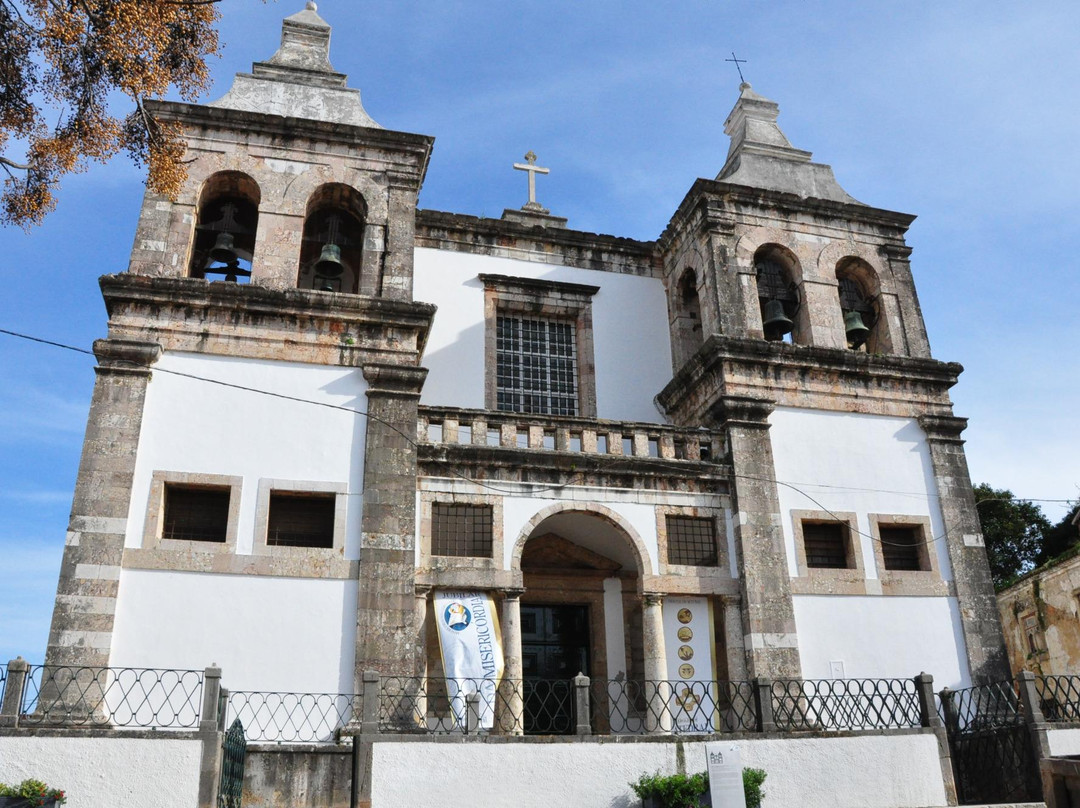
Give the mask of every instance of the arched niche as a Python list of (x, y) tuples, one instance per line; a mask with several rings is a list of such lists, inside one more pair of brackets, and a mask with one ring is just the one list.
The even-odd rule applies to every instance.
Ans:
[(807, 330), (801, 304), (801, 297), (796, 279), (801, 275), (797, 258), (789, 249), (778, 244), (771, 243), (760, 246), (754, 253), (753, 263), (755, 272), (756, 288), (765, 340), (782, 341), (801, 344), (806, 342), (804, 336)]
[(672, 325), (672, 341), (677, 371), (701, 346), (704, 339), (702, 316), (699, 292), (699, 278), (693, 267), (685, 267), (679, 276), (671, 296), (671, 306), (673, 314)]
[(835, 271), (838, 287), (839, 302), (845, 325), (845, 332), (849, 349), (875, 353), (886, 353), (891, 351), (891, 342), (888, 335), (887, 320), (882, 304), (880, 282), (877, 273), (865, 260), (855, 256), (845, 256), (837, 262)]
[(298, 288), (354, 294), (358, 292), (363, 259), (364, 233), (367, 211), (364, 199), (356, 189), (341, 183), (327, 183), (316, 188), (309, 200), (305, 214), (297, 279)]
[(245, 283), (250, 280), (255, 249), (261, 194), (258, 184), (249, 175), (236, 171), (221, 171), (208, 176), (200, 190), (196, 206), (195, 226), (189, 262), (189, 276), (194, 277)]

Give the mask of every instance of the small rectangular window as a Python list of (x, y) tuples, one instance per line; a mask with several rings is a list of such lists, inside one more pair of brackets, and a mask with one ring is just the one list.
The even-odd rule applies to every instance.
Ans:
[(490, 558), (492, 554), (492, 528), (493, 516), (492, 507), (487, 505), (432, 503), (432, 554), (439, 556), (478, 557)]
[(434, 443), (441, 443), (443, 439), (443, 424), (440, 422), (433, 422), (428, 424), (428, 428), (427, 433), (429, 442)]
[(571, 432), (569, 438), (569, 451), (576, 452), (582, 452), (582, 438), (581, 433), (575, 432)]
[(270, 493), (266, 545), (332, 549), (333, 545), (336, 502), (335, 494), (287, 492), (274, 492)]
[(554, 450), (556, 443), (556, 435), (554, 430), (545, 430), (543, 434), (543, 439), (542, 444), (544, 449), (549, 450)]
[(655, 458), (660, 456), (659, 447), (659, 441), (657, 437), (650, 436), (648, 439), (648, 456)]
[(713, 518), (708, 518), (668, 515), (666, 519), (667, 533), (667, 560), (669, 564), (705, 566), (715, 566), (718, 561), (718, 556), (714, 523)]
[(460, 444), (472, 444), (472, 425), (459, 425), (458, 430), (458, 437), (457, 442)]
[(633, 439), (630, 437), (622, 437), (621, 442), (623, 456), (632, 456), (634, 452), (633, 449)]
[(222, 543), (226, 543), (230, 502), (230, 488), (191, 486), (169, 483), (164, 485), (164, 518), (161, 538), (166, 539)]
[(488, 428), (486, 432), (486, 445), (491, 446), (499, 446), (501, 441), (501, 431), (497, 428)]
[(848, 524), (841, 522), (802, 522), (803, 540), (807, 566), (811, 568), (830, 568), (841, 569), (848, 568)]
[(676, 438), (673, 442), (673, 450), (675, 459), (683, 460), (687, 459), (686, 440), (681, 438)]
[(712, 460), (712, 446), (711, 442), (704, 441), (699, 444), (699, 456), (701, 461), (708, 462)]
[(924, 569), (922, 561), (923, 555), (923, 533), (920, 527), (911, 525), (899, 526), (891, 526), (879, 525), (879, 535), (885, 570), (916, 571)]
[(608, 454), (608, 438), (606, 434), (597, 434), (597, 453), (604, 454)]

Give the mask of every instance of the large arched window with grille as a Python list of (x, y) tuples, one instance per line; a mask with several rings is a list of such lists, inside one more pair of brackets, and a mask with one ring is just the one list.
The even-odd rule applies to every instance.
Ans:
[(795, 259), (781, 248), (774, 245), (768, 245), (758, 250), (754, 258), (758, 297), (765, 339), (772, 341), (800, 342), (797, 331), (797, 317), (800, 300), (797, 286), (793, 281), (792, 265)]
[(234, 282), (246, 282), (251, 278), (261, 195), (257, 183), (249, 176), (240, 172), (227, 171), (217, 173), (208, 178), (202, 188), (197, 206), (195, 232), (189, 265), (189, 276)]
[(361, 194), (345, 184), (333, 183), (321, 186), (315, 191), (308, 203), (303, 232), (297, 286), (301, 288), (335, 292), (358, 293), (362, 268), (364, 231), (367, 210)]

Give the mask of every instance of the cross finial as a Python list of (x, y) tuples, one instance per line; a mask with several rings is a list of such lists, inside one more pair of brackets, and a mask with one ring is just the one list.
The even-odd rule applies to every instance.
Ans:
[(741, 71), (740, 64), (747, 63), (747, 60), (743, 60), (738, 58), (732, 50), (732, 59), (725, 59), (726, 62), (733, 62), (735, 65), (739, 74), (741, 83), (745, 83), (745, 79)]
[(537, 173), (544, 174), (550, 173), (550, 169), (536, 166), (537, 155), (530, 149), (524, 156), (526, 164), (516, 163), (512, 164), (514, 169), (528, 172), (529, 200), (522, 208), (522, 210), (546, 214), (551, 212), (542, 206), (536, 201), (535, 182), (535, 176)]

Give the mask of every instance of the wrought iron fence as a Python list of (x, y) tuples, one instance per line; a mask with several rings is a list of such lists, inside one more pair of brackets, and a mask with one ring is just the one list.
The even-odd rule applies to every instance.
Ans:
[(29, 667), (22, 695), (20, 726), (98, 726), (178, 729), (195, 728), (199, 725), (204, 671), (186, 670), (33, 665)]
[(223, 738), (221, 775), (218, 792), (218, 808), (241, 808), (242, 803), (244, 770), (246, 755), (245, 730), (240, 720), (236, 718)]
[(251, 691), (231, 691), (228, 696), (226, 723), (230, 724), (238, 720), (242, 723), (247, 741), (254, 742), (302, 743), (335, 741), (335, 732), (360, 716), (362, 697), (352, 694)]
[(6, 692), (6, 686), (7, 670), (6, 666), (0, 665), (0, 704), (3, 704), (4, 697)]
[(596, 680), (591, 683), (592, 731), (602, 734), (641, 734), (645, 733), (708, 734), (756, 730), (758, 722), (753, 682), (662, 680), (658, 681), (610, 680)]
[(946, 727), (954, 731), (968, 732), (991, 728), (1013, 726), (1024, 723), (1023, 707), (1019, 698), (1017, 685), (1013, 679), (999, 682), (975, 686), (954, 691), (946, 690), (939, 695), (939, 712)]
[(1080, 676), (1073, 675), (1036, 676), (1035, 685), (1044, 718), (1050, 722), (1073, 722), (1080, 721)]
[(775, 725), (779, 730), (808, 730), (831, 731), (919, 727), (921, 723), (919, 695), (913, 679), (833, 679), (829, 680), (775, 680), (772, 685), (772, 706)]

